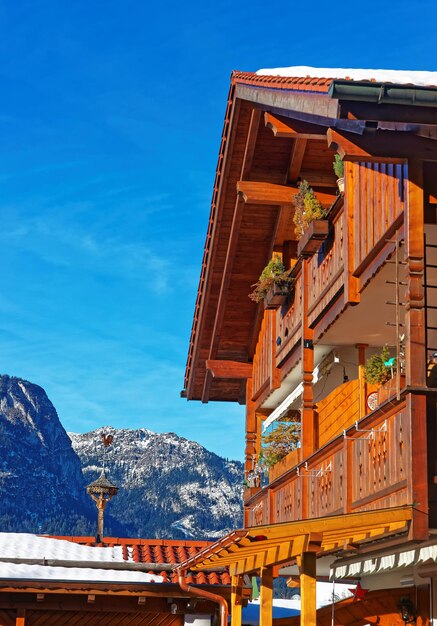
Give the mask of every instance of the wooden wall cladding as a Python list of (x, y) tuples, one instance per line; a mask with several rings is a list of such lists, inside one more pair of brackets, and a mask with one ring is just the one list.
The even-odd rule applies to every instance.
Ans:
[(83, 611), (79, 612), (32, 610), (26, 611), (25, 626), (71, 626), (75, 625), (86, 626), (183, 626), (184, 620), (182, 615), (174, 615), (144, 612), (134, 613), (102, 612), (91, 612)]

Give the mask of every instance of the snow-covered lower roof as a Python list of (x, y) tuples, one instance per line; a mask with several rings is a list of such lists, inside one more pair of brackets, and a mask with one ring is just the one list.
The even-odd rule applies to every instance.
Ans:
[[(25, 533), (0, 533), (0, 580), (27, 580), (80, 582), (79, 581), (132, 584), (139, 583), (160, 583), (164, 581), (160, 575), (136, 571), (118, 565), (117, 569), (111, 569), (111, 565), (126, 563), (121, 546), (107, 547), (97, 547), (85, 546), (65, 540), (39, 536)], [(87, 568), (87, 563), (94, 565)], [(44, 562), (49, 561), (50, 565)]]
[(316, 68), (308, 66), (292, 66), (288, 67), (261, 69), (255, 73), (261, 76), (275, 76), (301, 78), (309, 77), (335, 79), (346, 79), (356, 81), (371, 81), (385, 83), (392, 83), (401, 85), (406, 84), (418, 86), (437, 86), (437, 71), (384, 70), (380, 69), (333, 68)]
[(154, 575), (144, 572), (120, 570), (102, 569), (97, 569), (82, 567), (58, 567), (54, 566), (21, 564), (6, 562), (0, 562), (0, 580), (44, 581), (81, 582), (97, 582), (126, 584), (151, 583), (160, 583), (164, 580), (158, 575)]
[(65, 540), (63, 540), (26, 533), (0, 533), (0, 558), (4, 559), (15, 559), (19, 558), (49, 560), (53, 559), (67, 561), (98, 561), (107, 563), (124, 561), (121, 546), (95, 548), (90, 546), (85, 546)]

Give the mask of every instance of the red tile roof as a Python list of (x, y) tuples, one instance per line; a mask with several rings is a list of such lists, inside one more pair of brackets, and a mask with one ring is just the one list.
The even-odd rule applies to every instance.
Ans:
[(335, 78), (320, 78), (308, 76), (304, 77), (289, 77), (270, 75), (260, 75), (253, 72), (247, 72), (233, 71), (231, 77), (232, 84), (245, 84), (261, 87), (269, 87), (277, 89), (283, 89), (299, 91), (307, 91), (327, 93), (330, 85)]
[[(96, 548), (103, 547), (115, 547), (119, 545), (122, 549), (123, 559), (128, 562), (178, 565), (195, 556), (212, 542), (204, 541), (176, 540), (115, 538), (105, 538), (104, 543), (96, 544), (94, 537), (56, 536), (55, 539), (61, 539)], [(228, 570), (223, 571), (189, 572), (186, 577), (187, 583), (201, 585), (230, 585), (231, 581)], [(163, 583), (177, 583), (177, 575), (171, 571), (151, 571), (147, 573), (162, 575)]]

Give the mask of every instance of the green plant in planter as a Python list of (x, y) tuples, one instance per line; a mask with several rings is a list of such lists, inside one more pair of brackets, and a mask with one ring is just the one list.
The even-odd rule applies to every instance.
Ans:
[(299, 185), (299, 192), (293, 197), (294, 211), (293, 221), (295, 225), (295, 232), (298, 239), (300, 239), (312, 221), (319, 219), (324, 219), (326, 216), (326, 212), (319, 200), (317, 198), (312, 188), (306, 180), (302, 180)]
[(392, 370), (396, 360), (390, 359), (390, 352), (388, 347), (386, 344), (380, 352), (373, 355), (366, 361), (365, 369), (364, 371), (365, 379), (368, 383), (375, 384), (383, 384), (389, 380), (392, 376)]
[(267, 433), (262, 436), (262, 452), (263, 462), (265, 466), (270, 467), (274, 465), (292, 451), (297, 448), (300, 440), (301, 428), (300, 422), (294, 421), (284, 421), (278, 422), (273, 430)]
[(333, 165), (333, 169), (338, 179), (340, 179), (344, 177), (344, 164), (339, 154), (337, 153), (336, 152), (334, 159)]
[(262, 272), (257, 283), (253, 284), (254, 290), (249, 294), (249, 298), (256, 302), (261, 302), (266, 296), (269, 291), (274, 285), (278, 285), (285, 293), (289, 292), (292, 281), (288, 273), (285, 269), (281, 260), (279, 257), (274, 257), (269, 262)]

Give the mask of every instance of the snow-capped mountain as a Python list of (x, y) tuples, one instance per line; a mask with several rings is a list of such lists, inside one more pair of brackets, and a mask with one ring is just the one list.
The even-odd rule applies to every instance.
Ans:
[(74, 449), (80, 458), (86, 482), (90, 482), (97, 477), (102, 465), (103, 451), (101, 440), (103, 433), (113, 435), (114, 441), (107, 453), (107, 464), (108, 476), (121, 490), (109, 505), (111, 513), (120, 523), (130, 524), (137, 536), (172, 537), (177, 538), (190, 537), (210, 539), (220, 536), (229, 530), (242, 526), (241, 490), (242, 482), (242, 464), (235, 461), (228, 461), (208, 451), (196, 442), (186, 440), (173, 433), (157, 434), (146, 429), (132, 430), (107, 427), (84, 434), (70, 434)]
[(220, 458), (196, 443), (179, 437), (173, 433), (157, 434), (147, 430), (117, 430), (106, 428), (83, 434), (67, 435), (52, 404), (42, 388), (23, 379), (0, 374), (0, 531), (35, 532), (63, 535), (67, 534), (92, 535), (96, 532), (96, 509), (84, 487), (99, 475), (103, 462), (102, 432), (114, 435), (114, 442), (108, 453), (108, 476), (120, 489), (118, 494), (108, 505), (105, 515), (105, 534), (120, 536), (213, 538), (241, 525), (242, 512), (241, 501), (242, 464)]
[(2, 375), (0, 379), (0, 530), (14, 530), (62, 533), (66, 531), (82, 532), (90, 528), (93, 512), (85, 492), (80, 462), (72, 447), (71, 442), (60, 422), (55, 409), (42, 388), (23, 379)]

